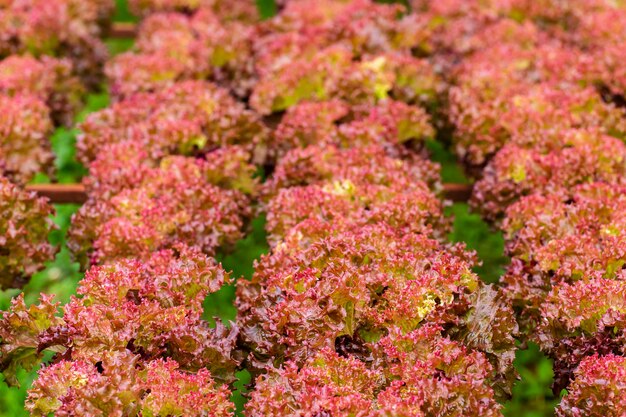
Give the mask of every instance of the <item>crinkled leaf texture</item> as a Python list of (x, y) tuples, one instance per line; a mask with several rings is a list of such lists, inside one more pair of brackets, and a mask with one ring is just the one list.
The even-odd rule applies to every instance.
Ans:
[(2, 366), (11, 376), (19, 366), (30, 368), (39, 359), (41, 352), (47, 349), (58, 352), (53, 362), (76, 363), (97, 368), (99, 363), (111, 360), (113, 367), (127, 367), (129, 372), (146, 367), (149, 362), (166, 358), (176, 362), (182, 372), (210, 372), (212, 378), (222, 383), (233, 381), (238, 362), (232, 355), (238, 328), (228, 329), (218, 322), (217, 328), (210, 328), (208, 323), (202, 319), (202, 302), (208, 294), (219, 290), (230, 278), (214, 260), (192, 249), (179, 245), (172, 249), (156, 252), (146, 261), (128, 259), (90, 269), (78, 289), (78, 295), (62, 308), (62, 315), (57, 315), (57, 305), (51, 303), (49, 298), (43, 296), (41, 303), (27, 308), (21, 297), (15, 300), (11, 310), (5, 313), (0, 325), (0, 347)]
[(128, 353), (117, 352), (105, 355), (96, 365), (79, 360), (73, 361), (60, 361), (41, 370), (28, 395), (26, 406), (33, 416), (48, 416), (51, 412), (56, 416), (72, 416), (79, 415), (120, 417), (133, 416), (154, 417), (183, 416), (208, 416), (225, 417), (233, 415), (234, 405), (229, 401), (230, 392), (226, 386), (217, 387), (208, 370), (202, 369), (195, 373), (189, 373), (178, 369), (179, 365), (172, 359), (159, 359), (138, 364), (138, 357)]
[(255, 390), (246, 406), (247, 414), (253, 416), (391, 416), (448, 416), (455, 415), (478, 416), (501, 416), (500, 405), (496, 402), (488, 381), (492, 368), (483, 354), (467, 349), (459, 343), (441, 336), (441, 328), (429, 325), (408, 333), (396, 328), (390, 329), (389, 334), (373, 345), (372, 356), (368, 362), (364, 362), (353, 356), (347, 356), (327, 348), (310, 357), (300, 368), (293, 362), (288, 362), (280, 370), (270, 369), (267, 374), (258, 377)]
[(44, 268), (45, 262), (53, 260), (57, 249), (48, 243), (48, 234), (56, 228), (51, 219), (53, 209), (46, 199), (38, 197), (33, 193), (25, 191), (0, 175), (0, 290), (8, 288), (18, 288), (23, 286), (34, 273)]
[(593, 355), (584, 360), (574, 374), (574, 380), (568, 389), (568, 392), (555, 412), (558, 417), (620, 417), (626, 414), (626, 357), (613, 355), (601, 356)]

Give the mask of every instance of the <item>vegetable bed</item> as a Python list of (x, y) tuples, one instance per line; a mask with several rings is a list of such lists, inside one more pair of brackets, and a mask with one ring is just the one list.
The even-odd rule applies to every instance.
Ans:
[(0, 416), (497, 416), (622, 417), (626, 412), (626, 78), (622, 64), (625, 49), (626, 3), (609, 0), (528, 0), (375, 2), (368, 0), (117, 0), (19, 0), (0, 4), (0, 311)]

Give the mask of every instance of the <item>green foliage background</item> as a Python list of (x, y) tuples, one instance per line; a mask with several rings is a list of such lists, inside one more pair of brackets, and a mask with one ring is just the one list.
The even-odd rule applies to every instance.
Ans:
[[(551, 417), (556, 401), (550, 390), (553, 375), (551, 362), (540, 353), (536, 345), (531, 344), (519, 350), (515, 363), (521, 378), (514, 388), (514, 399), (503, 405), (506, 417)], [(28, 303), (34, 303), (41, 292), (55, 294), (58, 301), (66, 303), (75, 292), (78, 283), (82, 277), (77, 265), (72, 262), (64, 241), (72, 215), (79, 207), (75, 205), (56, 205), (55, 223), (60, 227), (49, 236), (51, 244), (59, 245), (61, 249), (55, 260), (47, 265), (46, 269), (37, 274), (23, 290)], [(509, 261), (504, 254), (503, 241), (501, 234), (492, 230), (475, 214), (470, 213), (467, 204), (457, 203), (448, 208), (447, 214), (454, 217), (454, 228), (448, 239), (454, 242), (465, 242), (469, 248), (477, 251), (482, 263), (475, 271), (487, 282), (496, 282)], [(225, 268), (232, 271), (234, 277), (250, 278), (253, 272), (253, 261), (269, 250), (265, 240), (264, 218), (256, 218), (252, 225), (252, 232), (238, 243), (233, 253), (219, 257)], [(75, 143), (76, 131), (60, 128), (51, 139), (56, 156), (57, 180), (66, 183), (79, 181), (86, 171), (75, 159)], [(36, 375), (36, 370), (29, 373), (22, 371), (20, 376), (21, 388), (8, 388), (0, 375), (0, 417), (16, 417), (29, 416), (24, 407), (26, 392)], [(236, 313), (233, 303), (234, 297), (234, 286), (228, 286), (204, 300), (205, 318), (212, 320), (217, 317), (225, 321), (234, 320)], [(442, 164), (442, 174), (444, 182), (468, 183), (452, 154), (440, 143), (431, 141), (428, 146), (432, 159)], [(105, 92), (89, 95), (85, 109), (76, 119), (80, 122), (88, 113), (107, 107), (109, 100)], [(238, 373), (239, 378), (233, 398), (240, 414), (244, 401), (245, 385), (249, 383), (250, 375), (245, 371)], [(112, 55), (120, 53), (132, 47), (132, 40), (108, 39), (106, 43)], [(128, 11), (126, 0), (116, 0), (118, 5), (115, 21), (135, 21), (134, 17)], [(263, 17), (270, 17), (277, 11), (273, 0), (256, 0)], [(8, 290), (0, 293), (0, 310), (7, 310), (11, 298), (19, 294), (19, 290)], [(35, 182), (49, 182), (45, 176), (38, 176)]]

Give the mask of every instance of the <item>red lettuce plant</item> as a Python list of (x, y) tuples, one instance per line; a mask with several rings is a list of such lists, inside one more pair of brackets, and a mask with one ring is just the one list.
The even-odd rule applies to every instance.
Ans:
[(384, 416), (447, 416), (459, 413), (469, 416), (501, 416), (500, 406), (496, 401), (490, 382), (494, 375), (493, 369), (484, 355), (442, 335), (440, 327), (430, 325), (405, 334), (397, 329), (391, 329), (389, 334), (376, 343), (371, 344), (374, 348), (367, 358), (361, 359), (358, 355), (324, 349), (308, 359), (301, 368), (291, 361), (279, 370), (269, 370), (267, 374), (257, 377), (256, 386), (246, 407), (249, 415), (281, 416), (320, 415), (346, 416), (351, 415)]
[[(124, 190), (133, 188), (145, 181), (154, 169), (178, 166), (191, 170), (186, 172), (194, 173), (194, 166), (200, 167), (203, 176), (208, 183), (226, 189), (232, 189), (247, 195), (256, 195), (257, 181), (254, 177), (256, 168), (248, 162), (249, 154), (245, 147), (235, 146), (224, 146), (207, 153), (198, 158), (172, 157), (157, 159), (150, 158), (147, 152), (140, 143), (128, 141), (106, 147), (90, 166), (90, 175), (83, 180), (88, 193), (96, 200), (105, 201)], [(174, 161), (174, 165), (170, 162), (162, 164), (161, 162), (167, 159)], [(189, 167), (184, 167), (184, 161), (189, 161)]]
[(46, 200), (22, 190), (0, 175), (0, 290), (23, 286), (30, 276), (44, 267), (44, 263), (53, 259), (56, 251), (48, 242), (48, 234), (54, 227), (51, 217), (53, 210)]
[(624, 187), (598, 183), (573, 187), (570, 195), (546, 195), (536, 194), (524, 198), (509, 208), (503, 225), (508, 253), (512, 258), (512, 263), (503, 279), (506, 290), (510, 292), (515, 304), (529, 317), (538, 317), (539, 309), (552, 286), (561, 283), (572, 283), (579, 280), (603, 279), (614, 279), (624, 264), (626, 249), (624, 238), (624, 214), (626, 210)]
[(6, 0), (0, 7), (0, 57), (16, 53), (30, 53), (36, 56), (49, 55), (70, 58), (74, 64), (74, 71), (91, 87), (98, 87), (103, 64), (107, 56), (106, 46), (99, 38), (109, 22), (114, 10), (114, 2), (110, 0)]
[(611, 99), (623, 105), (626, 95), (626, 71), (619, 63), (623, 59), (624, 43), (620, 44), (610, 44), (603, 48), (601, 52), (594, 56), (594, 68), (592, 74), (595, 74), (595, 80), (600, 84), (606, 87), (608, 93), (612, 95)]
[(461, 60), (478, 51), (486, 51), (500, 44), (514, 44), (526, 47), (538, 46), (548, 41), (549, 37), (543, 30), (545, 26), (527, 19), (522, 12), (515, 12), (511, 9), (512, 1), (489, 1), (437, 0), (412, 0), (411, 3), (414, 14), (418, 16), (422, 26), (428, 27), (430, 32), (430, 41), (432, 57), (446, 72), (455, 70)]
[(143, 262), (129, 259), (90, 269), (80, 284), (78, 294), (63, 308), (60, 316), (56, 315), (58, 305), (52, 303), (49, 297), (43, 296), (39, 304), (27, 308), (21, 296), (15, 299), (11, 308), (0, 322), (0, 363), (8, 382), (16, 383), (15, 372), (19, 367), (32, 368), (46, 350), (56, 352), (52, 365), (43, 369), (29, 394), (26, 407), (35, 415), (46, 415), (51, 412), (63, 415), (79, 408), (91, 413), (113, 415), (134, 415), (139, 412), (154, 415), (203, 415), (210, 406), (223, 415), (231, 415), (227, 388), (216, 388), (213, 379), (230, 383), (237, 361), (231, 357), (237, 330), (228, 330), (220, 324), (214, 330), (201, 318), (203, 301), (207, 294), (217, 291), (230, 278), (217, 263), (195, 250), (179, 245), (170, 250), (155, 252)]
[(411, 51), (429, 50), (429, 28), (415, 15), (406, 15), (404, 6), (396, 4), (379, 4), (368, 0), (326, 1), (301, 1), (291, 2), (275, 17), (259, 27), (261, 35), (255, 42), (255, 63), (259, 81), (252, 93), (251, 106), (264, 114), (283, 111), (302, 101), (342, 99), (352, 104), (372, 104), (389, 97), (411, 103), (417, 102), (433, 107), (437, 104), (441, 83), (434, 69), (427, 60), (412, 57)]
[(602, 89), (607, 98), (623, 105), (626, 94), (626, 73), (619, 63), (623, 58), (624, 41), (620, 34), (626, 24), (626, 10), (621, 4), (621, 7), (610, 7), (593, 11), (580, 17), (573, 31), (566, 32), (567, 40), (573, 43), (589, 53), (591, 57), (589, 63), (585, 68), (587, 77)]
[[(476, 49), (485, 46), (492, 46), (495, 39), (503, 40), (508, 37), (493, 37), (486, 44), (480, 40), (482, 32), (488, 27), (496, 24), (505, 17), (500, 12), (498, 2), (494, 1), (478, 2), (474, 1), (450, 0), (433, 1), (429, 0), (411, 0), (410, 4), (414, 14), (420, 17), (421, 25), (429, 28), (430, 50), (433, 54), (433, 58), (444, 70), (445, 74), (458, 65), (458, 61)], [(526, 39), (526, 34), (517, 33), (515, 37), (519, 40)], [(517, 24), (513, 26), (520, 29), (521, 25)]]
[(351, 52), (343, 46), (336, 44), (317, 52), (309, 57), (289, 61), (289, 63), (262, 76), (254, 89), (250, 98), (250, 105), (261, 114), (269, 114), (285, 110), (303, 101), (321, 101), (336, 98), (344, 100), (351, 104), (374, 104), (389, 98), (397, 98), (404, 101), (421, 103), (431, 107), (437, 100), (437, 94), (440, 88), (440, 83), (431, 66), (424, 60), (393, 53), (367, 56), (356, 62)]
[(82, 98), (85, 92), (83, 86), (77, 78), (72, 75), (72, 63), (66, 59), (58, 59), (47, 57), (36, 59), (30, 56), (18, 56), (14, 55), (0, 61), (0, 92), (10, 96), (22, 94), (31, 94), (36, 96), (47, 104), (51, 110), (51, 114), (56, 124), (62, 124), (66, 126), (71, 126), (75, 115), (82, 105)]
[(434, 131), (427, 114), (422, 108), (391, 100), (384, 101), (375, 106), (351, 106), (340, 100), (332, 100), (324, 102), (304, 102), (288, 109), (275, 130), (268, 145), (272, 158), (280, 159), (291, 149), (314, 145), (321, 146), (335, 144), (345, 148), (372, 145), (395, 147), (407, 146), (419, 151), (425, 140), (434, 136)]
[(254, 169), (241, 157), (247, 155), (228, 148), (206, 155), (204, 159), (181, 157), (167, 157), (156, 163), (151, 162), (138, 144), (132, 147), (134, 155), (128, 155), (129, 144), (121, 143), (104, 153), (102, 158), (94, 162), (92, 173), (102, 176), (89, 178), (86, 184), (94, 190), (90, 199), (75, 216), (70, 234), (69, 246), (82, 264), (106, 262), (119, 258), (130, 257), (146, 258), (155, 250), (167, 248), (182, 242), (198, 248), (208, 254), (213, 254), (217, 248), (231, 246), (243, 236), (243, 226), (251, 211), (246, 193), (250, 193), (255, 184), (250, 176)]
[[(406, 232), (418, 232), (437, 237), (442, 237), (448, 229), (448, 221), (442, 217), (442, 203), (422, 184), (414, 184), (411, 189), (400, 190), (374, 184), (354, 184), (347, 179), (343, 182), (336, 182), (326, 185), (313, 185), (282, 190), (268, 205), (268, 224), (269, 240), (272, 245), (283, 244), (282, 240), (305, 246), (316, 239), (326, 236), (339, 234), (358, 226), (383, 222)], [(378, 198), (373, 196), (380, 193)]]
[(477, 2), (465, 2), (461, 0), (411, 0), (410, 3), (414, 11), (428, 15), (436, 23), (436, 27), (442, 27), (435, 33), (451, 32), (460, 21), (465, 25), (468, 31), (471, 26), (470, 21), (473, 20), (474, 26), (478, 24), (504, 18), (510, 18), (522, 22), (532, 22), (543, 25), (545, 30), (555, 31), (554, 26), (571, 27), (575, 28), (579, 21), (590, 14), (622, 8), (620, 1), (602, 0), (577, 0), (565, 2), (558, 0), (493, 0)]
[[(550, 67), (551, 63), (540, 62), (536, 57), (541, 55), (540, 51), (532, 50), (514, 59), (515, 54), (509, 51), (499, 58), (490, 57), (474, 70), (465, 71), (459, 85), (450, 89), (451, 119), (457, 131), (455, 137), (455, 151), (470, 166), (482, 166), (498, 150), (514, 136), (521, 137), (551, 130), (574, 128), (598, 127), (608, 133), (623, 138), (625, 130), (623, 111), (603, 102), (600, 96), (591, 88), (586, 89), (564, 82), (567, 78), (562, 69)], [(524, 77), (537, 78), (537, 72), (545, 73), (546, 81), (542, 83), (529, 82)], [(563, 63), (564, 68), (570, 68), (576, 78), (575, 64), (569, 65)], [(509, 66), (513, 73), (501, 72), (504, 65)], [(569, 56), (576, 60), (575, 52), (565, 52)], [(550, 58), (556, 62), (555, 54), (546, 52)], [(556, 49), (556, 57), (564, 51)], [(481, 68), (484, 62), (488, 70)], [(488, 54), (495, 55), (490, 49)]]
[(555, 385), (555, 393), (566, 387), (574, 371), (585, 357), (595, 354), (614, 354), (622, 356), (626, 354), (626, 273), (619, 271), (613, 279), (603, 278), (592, 278), (582, 279), (572, 284), (563, 283), (555, 286), (544, 302), (541, 308), (542, 321), (534, 337), (542, 349), (554, 359)]
[(134, 94), (144, 92), (155, 92), (162, 88), (166, 88), (184, 79), (185, 64), (174, 58), (156, 54), (135, 54), (131, 52), (127, 52), (119, 55), (107, 63), (105, 70), (111, 89), (112, 96), (117, 100), (132, 96)]
[(137, 357), (130, 354), (112, 354), (105, 357), (97, 366), (83, 361), (61, 361), (41, 370), (29, 393), (26, 403), (26, 409), (34, 416), (46, 416), (52, 413), (59, 416), (70, 416), (75, 414), (77, 410), (89, 415), (126, 416), (130, 415), (171, 416), (201, 416), (210, 415), (218, 417), (233, 416), (234, 405), (229, 401), (229, 391), (226, 386), (217, 387), (208, 370), (202, 369), (194, 374), (180, 371), (176, 362), (170, 359), (158, 359), (138, 366)]
[[(277, 194), (280, 189), (305, 185), (331, 183), (335, 181), (347, 179), (355, 183), (378, 184), (389, 187), (411, 187), (411, 182), (418, 188), (424, 183), (437, 193), (441, 191), (439, 165), (412, 153), (405, 155), (407, 159), (403, 160), (395, 156), (396, 150), (392, 149), (390, 154), (384, 146), (371, 145), (352, 148), (344, 148), (334, 145), (321, 145), (295, 149), (287, 153), (279, 162), (272, 176), (263, 186), (263, 193), (266, 199)], [(403, 185), (395, 185), (396, 181)]]
[(508, 392), (514, 375), (513, 369), (515, 320), (505, 301), (494, 289), (482, 285), (479, 278), (471, 272), (472, 254), (464, 252), (462, 247), (448, 248), (424, 235), (402, 232), (381, 222), (370, 226), (348, 228), (345, 232), (315, 240), (306, 246), (288, 241), (276, 247), (272, 254), (262, 258), (251, 281), (239, 281), (237, 302), (241, 341), (250, 352), (248, 363), (254, 370), (269, 365), (277, 366), (291, 359), (301, 366), (324, 349), (333, 349), (366, 358), (370, 355), (368, 344), (377, 342), (397, 327), (407, 333), (429, 324), (445, 326), (447, 335), (485, 353), (494, 364), (499, 393)]
[(267, 68), (265, 64), (269, 64), (273, 68), (284, 63), (286, 59), (302, 59), (319, 49), (335, 44), (345, 46), (356, 56), (394, 51), (410, 52), (414, 51), (422, 53), (428, 50), (430, 32), (425, 23), (420, 21), (417, 15), (407, 14), (404, 6), (400, 4), (381, 4), (368, 0), (348, 0), (344, 1), (324, 0), (301, 0), (291, 2), (274, 18), (263, 24), (262, 29), (264, 36), (259, 39), (260, 68)]
[(43, 351), (49, 349), (62, 355), (59, 359), (85, 360), (94, 365), (106, 354), (118, 352), (138, 355), (140, 360), (152, 360), (166, 354), (188, 370), (196, 370), (208, 366), (217, 372), (215, 376), (225, 381), (233, 377), (225, 370), (233, 367), (230, 352), (234, 337), (223, 327), (212, 329), (201, 318), (203, 301), (207, 294), (217, 291), (229, 280), (228, 276), (216, 262), (194, 250), (178, 244), (173, 249), (155, 252), (143, 261), (127, 259), (90, 269), (78, 288), (79, 297), (75, 297), (63, 307), (61, 316), (55, 315), (59, 304), (52, 304), (50, 297), (42, 297), (40, 303), (26, 308), (22, 296), (15, 299), (10, 310), (4, 314), (2, 325), (2, 364), (13, 371), (19, 366), (32, 367), (34, 357), (41, 357)]
[(171, 85), (177, 81), (192, 79), (210, 79), (229, 89), (238, 96), (245, 97), (249, 92), (254, 81), (254, 67), (252, 57), (252, 39), (255, 35), (254, 27), (237, 21), (231, 22), (220, 20), (218, 15), (210, 7), (200, 9), (191, 16), (175, 13), (161, 13), (150, 16), (141, 24), (134, 50), (117, 56), (107, 64), (106, 73), (111, 82), (113, 94), (117, 97), (127, 97), (138, 92), (158, 91)]
[[(81, 131), (77, 142), (78, 157), (81, 162), (88, 164), (100, 154), (105, 146), (120, 142), (135, 142), (148, 152), (151, 159), (157, 160), (165, 155), (178, 154), (191, 156), (204, 154), (224, 145), (245, 145), (252, 152), (264, 143), (267, 132), (257, 115), (235, 100), (224, 90), (212, 84), (198, 81), (189, 81), (175, 84), (168, 88), (156, 93), (135, 95), (108, 108), (92, 114), (78, 127)], [(256, 159), (262, 158), (261, 153)]]
[(270, 243), (275, 244), (290, 235), (294, 237), (303, 235), (304, 228), (326, 226), (315, 232), (348, 230), (357, 223), (364, 224), (384, 221), (398, 228), (426, 233), (443, 238), (449, 225), (443, 215), (442, 203), (429, 188), (438, 186), (438, 167), (431, 162), (415, 157), (407, 161), (387, 156), (383, 148), (373, 146), (349, 149), (330, 147), (310, 147), (289, 152), (280, 162), (271, 180), (266, 183), (266, 194), (273, 197), (267, 203), (267, 227)]
[(3, 175), (19, 183), (25, 183), (29, 181), (38, 173), (44, 171), (51, 172), (52, 168), (53, 156), (48, 139), (53, 130), (53, 125), (48, 108), (44, 102), (32, 95), (26, 95), (18, 94), (12, 97), (0, 94), (0, 148), (0, 170)]
[(557, 417), (576, 417), (580, 416), (595, 417), (618, 417), (626, 413), (626, 388), (625, 384), (626, 378), (626, 359), (622, 356), (609, 355), (605, 356), (599, 356), (595, 355), (585, 359), (575, 373), (575, 379), (568, 389), (568, 393), (561, 402), (556, 411)]
[[(580, 0), (567, 2), (556, 0), (535, 1), (531, 0), (478, 1), (448, 0), (411, 0), (410, 4), (415, 15), (419, 17), (420, 26), (428, 28), (430, 49), (433, 53), (433, 59), (444, 69), (444, 73), (455, 69), (461, 60), (478, 51), (488, 52), (502, 42), (522, 46), (527, 49), (532, 46), (540, 46), (555, 39), (574, 45), (577, 39), (593, 39), (593, 34), (577, 34), (578, 28), (588, 27), (594, 16), (604, 14), (618, 14), (623, 12), (623, 5), (609, 0)], [(617, 28), (612, 34), (621, 33), (621, 28), (614, 20), (604, 25), (607, 34), (611, 27)], [(596, 36), (596, 43), (602, 43), (603, 36)], [(603, 30), (596, 30), (598, 34), (604, 35)], [(577, 50), (579, 56), (586, 55)], [(536, 55), (540, 56), (541, 52), (537, 51)]]
[(574, 186), (594, 181), (610, 184), (626, 185), (626, 145), (621, 141), (613, 137), (601, 134), (596, 131), (575, 129), (553, 131), (545, 130), (519, 138), (515, 137), (498, 152), (483, 171), (483, 178), (475, 184), (470, 204), (491, 223), (501, 220), (508, 206), (526, 195), (533, 194), (569, 195)]
[[(568, 127), (585, 127), (590, 124), (599, 125), (619, 137), (624, 137), (623, 118), (619, 112), (602, 103), (600, 95), (591, 88), (585, 90), (580, 86), (592, 86), (619, 95), (609, 84), (619, 76), (619, 58), (603, 50), (605, 45), (615, 45), (615, 40), (602, 43), (601, 39), (611, 39), (611, 28), (619, 28), (625, 11), (609, 1), (577, 2), (561, 2), (557, 1), (535, 2), (522, 0), (510, 2), (488, 2), (460, 5), (458, 1), (422, 2), (416, 6), (445, 29), (438, 29), (435, 24), (435, 35), (441, 31), (454, 45), (448, 47), (450, 58), (443, 52), (444, 57), (435, 57), (436, 62), (448, 60), (455, 85), (450, 91), (450, 115), (457, 132), (455, 136), (457, 153), (471, 166), (481, 166), (515, 133), (537, 128), (550, 129), (563, 123)], [(592, 46), (586, 36), (590, 39), (596, 36), (598, 42)], [(602, 28), (595, 22), (604, 20), (608, 23)], [(612, 75), (607, 61), (614, 62)], [(607, 16), (615, 16), (609, 24)]]

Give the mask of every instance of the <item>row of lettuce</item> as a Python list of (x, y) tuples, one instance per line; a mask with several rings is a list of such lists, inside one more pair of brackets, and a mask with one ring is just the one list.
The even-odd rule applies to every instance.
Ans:
[[(90, 169), (84, 183), (90, 197), (73, 219), (68, 247), (87, 272), (76, 297), (63, 307), (44, 295), (39, 303), (28, 307), (19, 295), (0, 323), (0, 367), (9, 383), (18, 383), (14, 372), (38, 364), (47, 350), (55, 354), (29, 390), (26, 408), (34, 415), (233, 415), (234, 407), (229, 398), (237, 369), (250, 370), (254, 383), (244, 413), (251, 416), (498, 416), (517, 376), (512, 364), (519, 341), (535, 341), (555, 362), (555, 391), (567, 390), (556, 412), (558, 416), (621, 416), (626, 410), (626, 272), (626, 119), (623, 108), (626, 84), (623, 62), (626, 6), (609, 0), (412, 1), (411, 8), (362, 0), (284, 0), (277, 16), (262, 23), (252, 2), (152, 1), (129, 2), (142, 19), (134, 48), (103, 65), (114, 104), (90, 116), (79, 126), (78, 159)], [(45, 150), (46, 130), (67, 120), (90, 84), (67, 41), (59, 41), (45, 58), (33, 53), (4, 59), (0, 67), (30, 68), (0, 72), (10, 110), (33, 91), (45, 117), (16, 116), (6, 148), (20, 159), (6, 175), (19, 184), (46, 167), (44, 158), (23, 147), (25, 137)], [(474, 252), (445, 241), (451, 222), (444, 216), (439, 167), (427, 159), (424, 141), (434, 137), (448, 142), (476, 181), (471, 203), (490, 223), (504, 231), (512, 262), (499, 285), (485, 285), (471, 269), (478, 263)], [(49, 206), (3, 178), (3, 213), (8, 213), (6, 248), (0, 255), (4, 288), (20, 286), (55, 252), (47, 243)], [(258, 260), (252, 280), (237, 279), (237, 322), (211, 327), (202, 317), (202, 300), (234, 280), (213, 258), (244, 236), (252, 216), (265, 212), (271, 253)], [(107, 30), (104, 5), (92, 1), (96, 15), (64, 1), (75, 15), (88, 20), (94, 39)], [(33, 68), (62, 64), (45, 88)], [(269, 175), (266, 182), (257, 177), (259, 167)]]
[[(625, 79), (619, 64), (624, 52), (623, 28), (626, 23), (626, 13), (621, 4), (591, 1), (559, 3), (523, 8), (514, 2), (498, 8), (468, 6), (467, 15), (451, 8), (447, 24), (472, 40), (460, 45), (456, 36), (449, 45), (452, 50), (463, 49), (462, 61), (452, 68), (452, 87), (449, 91), (449, 117), (455, 128), (454, 146), (458, 155), (478, 178), (471, 201), (474, 208), (505, 233), (506, 251), (513, 261), (501, 280), (501, 287), (513, 303), (523, 338), (536, 342), (554, 362), (554, 393), (567, 390), (556, 412), (557, 416), (619, 416), (625, 411), (626, 351), (624, 320), (626, 312), (626, 264), (624, 211), (626, 207), (626, 156), (624, 115)], [(493, 18), (504, 11), (512, 12), (507, 19)]]

